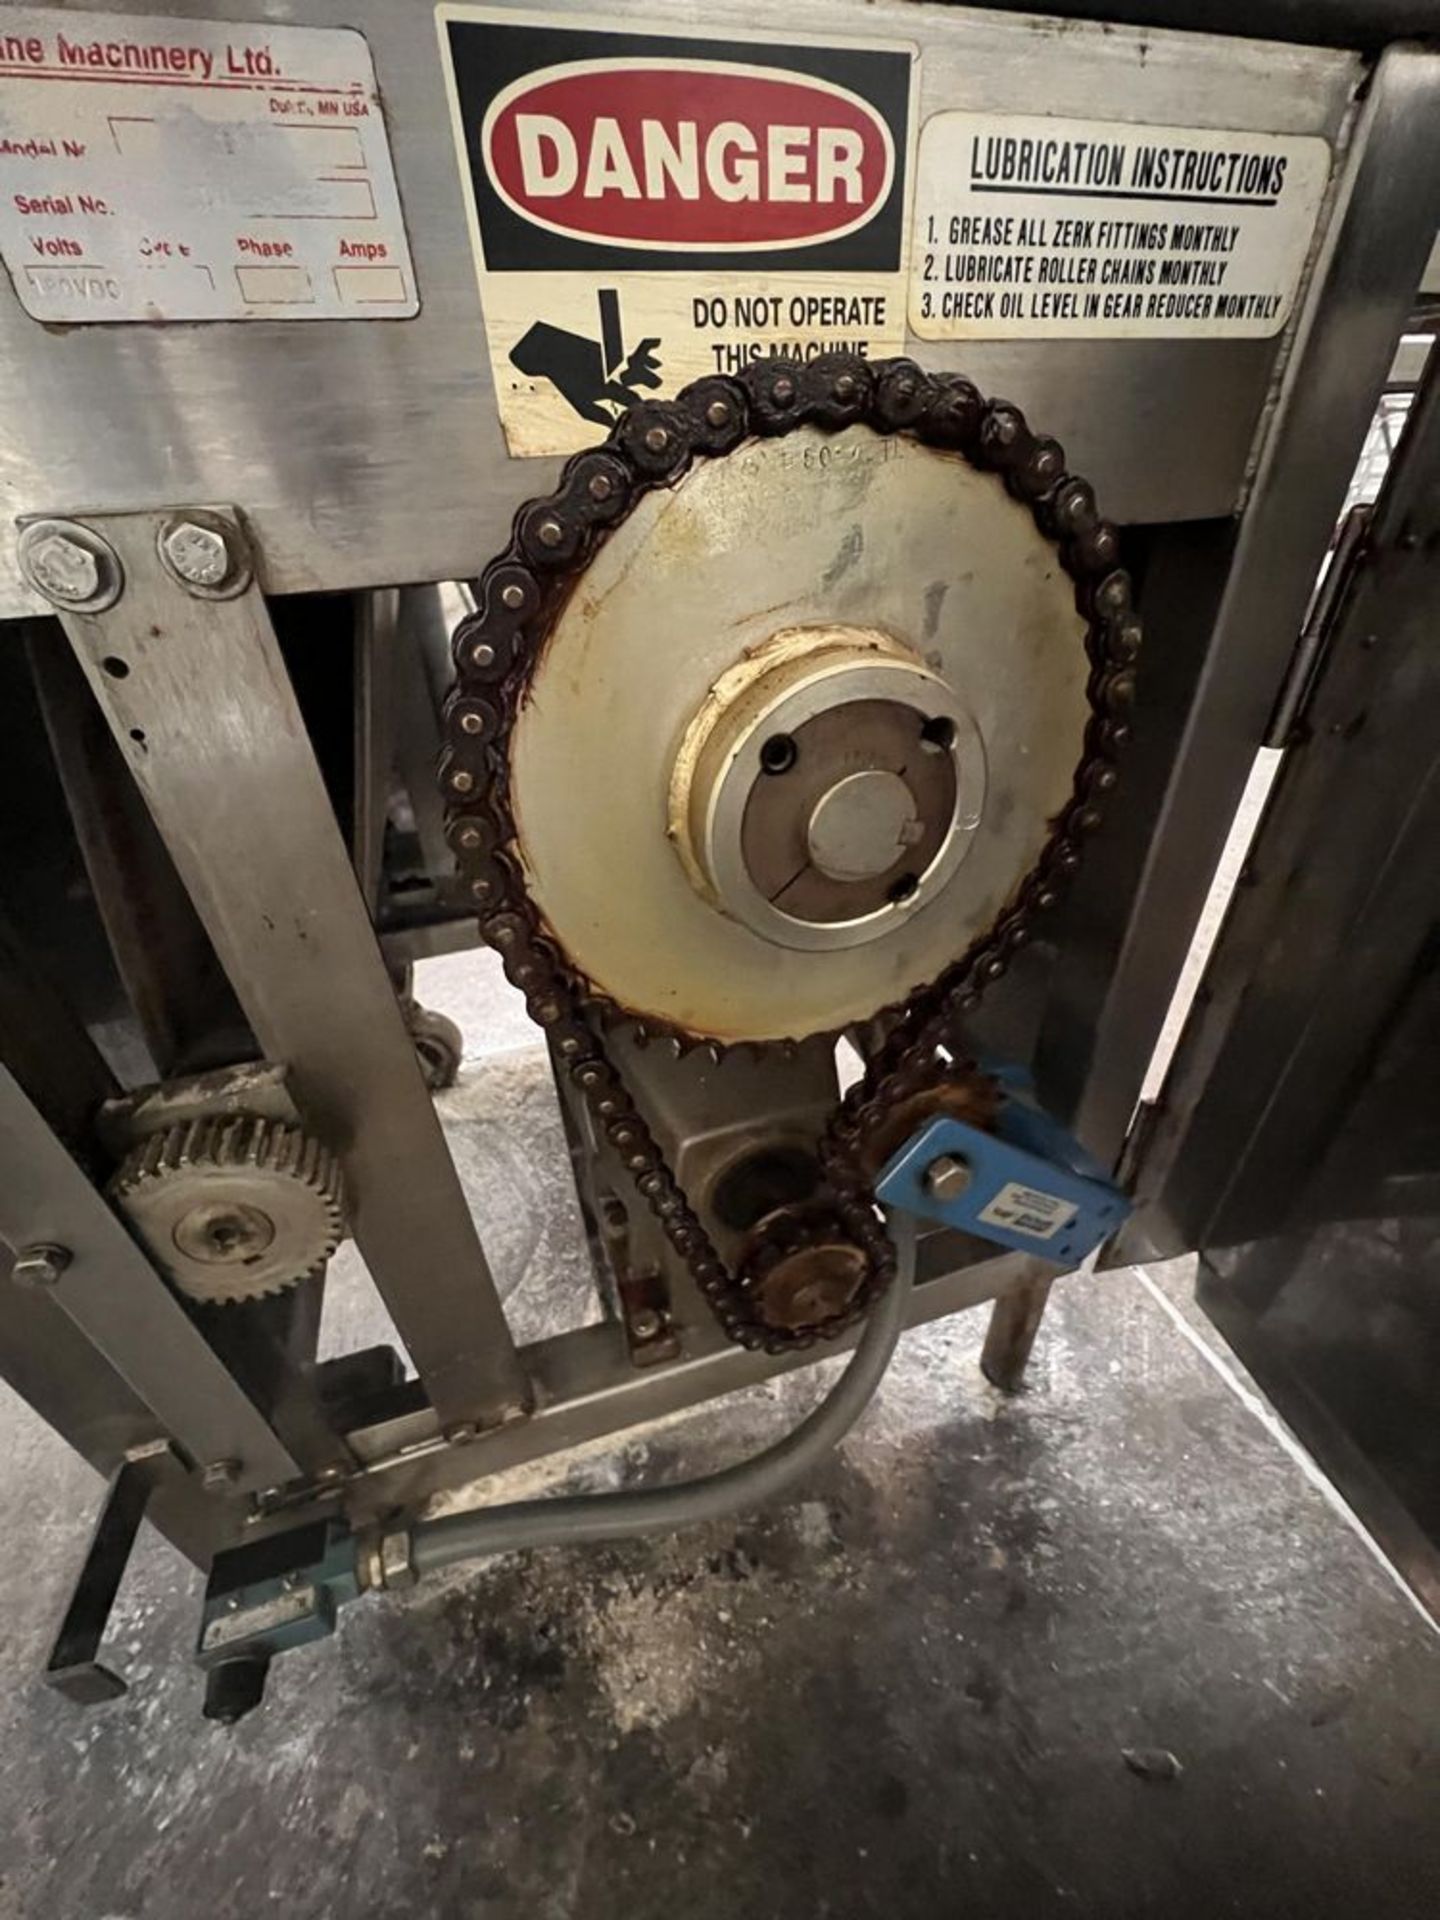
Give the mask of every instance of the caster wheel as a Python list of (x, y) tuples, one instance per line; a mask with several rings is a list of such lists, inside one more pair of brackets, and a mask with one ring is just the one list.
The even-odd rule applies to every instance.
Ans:
[(405, 1015), (427, 1085), (434, 1092), (455, 1085), (463, 1055), (463, 1037), (457, 1025), (447, 1017), (411, 1001), (406, 1005)]

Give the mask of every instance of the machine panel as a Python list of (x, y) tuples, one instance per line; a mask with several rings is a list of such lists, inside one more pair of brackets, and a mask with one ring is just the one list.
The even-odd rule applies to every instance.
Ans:
[[(428, 7), (306, 0), (296, 25), (358, 28), (370, 45), (421, 302), (414, 319), (77, 326), (58, 334), (25, 312), (8, 278), (0, 288), (0, 382), (9, 397), (0, 475), (8, 515), (141, 508), (185, 500), (232, 501), (244, 511), (259, 548), (262, 585), (281, 592), (468, 576), (498, 543), (515, 499), (548, 483), (548, 464), (510, 462), (498, 423), (439, 52)], [(918, 51), (918, 112), (1056, 113), (1159, 125), (1319, 136), (1338, 146), (1361, 65), (1353, 54), (907, 5), (810, 4), (792, 9), (794, 31), (913, 43)], [(1240, 495), (1279, 340), (983, 340), (915, 346), (928, 365), (964, 369), (986, 390), (1010, 395), (1077, 447), (1117, 519), (1178, 520), (1231, 513)], [(0, 530), (0, 615), (39, 609), (15, 570), (13, 525)], [(773, 31), (773, 15), (733, 1), (711, 10), (711, 29)], [(245, 24), (255, 9), (220, 3), (206, 15)], [(651, 25), (680, 22), (678, 9), (656, 0)], [(555, 8), (593, 23), (589, 8)], [(147, 17), (144, 5), (114, 11)]]

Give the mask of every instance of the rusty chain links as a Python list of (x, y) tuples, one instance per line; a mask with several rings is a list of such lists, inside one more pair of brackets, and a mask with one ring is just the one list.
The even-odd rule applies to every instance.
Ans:
[[(961, 375), (927, 375), (915, 362), (831, 355), (804, 364), (777, 358), (754, 361), (737, 376), (698, 379), (671, 401), (639, 401), (619, 420), (604, 444), (571, 457), (554, 492), (520, 507), (507, 550), (485, 567), (475, 609), (453, 636), (456, 682), (447, 697), (440, 781), (447, 808), (447, 837), (481, 929), (612, 1146), (728, 1335), (745, 1346), (777, 1353), (833, 1337), (863, 1315), (894, 1274), (894, 1252), (873, 1201), (874, 1149), (895, 1111), (974, 1070), (939, 1053), (1059, 896), (1116, 780), (1115, 758), (1129, 736), (1140, 631), (1114, 525), (1100, 517), (1089, 483), (1067, 473), (1061, 445), (1031, 431), (1018, 407), (984, 397)], [(1056, 545), (1087, 626), (1089, 723), (1072, 795), (1039, 859), (994, 924), (933, 981), (872, 1023), (884, 1034), (834, 1114), (818, 1149), (828, 1189), (823, 1204), (777, 1218), (751, 1249), (743, 1271), (732, 1275), (665, 1164), (654, 1137), (606, 1051), (604, 1029), (625, 1016), (561, 952), (525, 891), (509, 794), (509, 735), (554, 622), (594, 549), (647, 492), (674, 484), (698, 457), (723, 458), (754, 436), (775, 437), (805, 424), (836, 432), (856, 424), (962, 455), (1030, 507), (1039, 531)], [(814, 1326), (779, 1329), (757, 1316), (754, 1291), (777, 1262), (818, 1236), (834, 1236), (836, 1223), (867, 1258), (867, 1277), (843, 1312)], [(708, 1037), (631, 1020), (636, 1035), (724, 1051)]]

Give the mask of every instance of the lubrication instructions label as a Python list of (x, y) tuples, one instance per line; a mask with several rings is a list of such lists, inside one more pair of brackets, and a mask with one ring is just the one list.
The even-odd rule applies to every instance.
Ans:
[(759, 353), (809, 357), (837, 349), (876, 357), (903, 351), (915, 50), (896, 42), (683, 35), (622, 23), (443, 4), (437, 11), (498, 406), (512, 454), (564, 454), (598, 441), (637, 400), (669, 395), (701, 375), (734, 372)]
[(922, 338), (1159, 336), (1271, 336), (1286, 324), (1329, 174), (1330, 148), (1318, 138), (955, 112), (939, 113), (926, 122), (920, 139), (909, 304), (910, 327)]
[(418, 311), (417, 292), (369, 50), (358, 32), (6, 7), (0, 14), (0, 252), (24, 308), (38, 319), (51, 322), (402, 318)]

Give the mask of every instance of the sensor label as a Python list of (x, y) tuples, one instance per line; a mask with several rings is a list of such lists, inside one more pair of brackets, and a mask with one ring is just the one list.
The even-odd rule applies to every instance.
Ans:
[(418, 312), (417, 291), (368, 44), (359, 32), (7, 7), (0, 17), (0, 252), (23, 308), (38, 320), (55, 323), (406, 318)]
[(701, 375), (734, 372), (758, 354), (781, 353), (804, 359), (838, 349), (876, 357), (903, 351), (914, 50), (903, 43), (756, 36), (707, 38), (613, 22), (445, 4), (436, 11), (498, 405), (511, 454), (564, 454), (598, 441), (638, 399), (668, 396)]
[(1040, 1240), (1051, 1239), (1074, 1219), (1077, 1210), (1073, 1202), (1017, 1182), (1007, 1182), (977, 1216), (980, 1221)]
[(1106, 337), (1261, 337), (1277, 334), (1289, 318), (1329, 175), (1330, 150), (1321, 138), (955, 112), (938, 113), (926, 122), (920, 141), (909, 302), (910, 328), (923, 339)]

